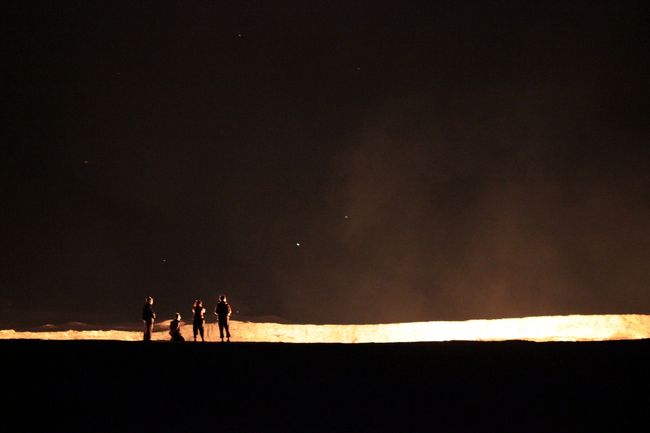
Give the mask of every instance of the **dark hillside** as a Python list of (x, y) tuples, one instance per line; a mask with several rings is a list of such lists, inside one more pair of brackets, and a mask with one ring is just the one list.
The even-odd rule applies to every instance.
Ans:
[(649, 404), (650, 340), (584, 343), (468, 342), (342, 345), (337, 344), (145, 343), (93, 341), (14, 341), (1, 341), (4, 370), (12, 380), (5, 387), (9, 402), (3, 405), (10, 421), (18, 421), (15, 431), (34, 431), (34, 422), (44, 424), (52, 432), (84, 431), (89, 432), (478, 432), (522, 432), (641, 431), (633, 425), (645, 421)]

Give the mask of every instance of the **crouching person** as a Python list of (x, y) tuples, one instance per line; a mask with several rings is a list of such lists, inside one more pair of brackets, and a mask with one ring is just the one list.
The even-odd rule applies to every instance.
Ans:
[(180, 332), (180, 326), (181, 326), (180, 322), (181, 316), (179, 313), (175, 313), (175, 317), (170, 323), (170, 330), (169, 332), (171, 337), (171, 341), (185, 341), (184, 338)]

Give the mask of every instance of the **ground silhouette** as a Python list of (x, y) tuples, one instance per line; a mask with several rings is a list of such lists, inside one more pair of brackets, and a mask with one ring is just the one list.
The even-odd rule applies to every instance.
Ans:
[(650, 340), (572, 343), (488, 342), (462, 342), (347, 345), (343, 344), (209, 343), (198, 345), (160, 342), (63, 341), (0, 340), (5, 370), (18, 380), (8, 382), (5, 422), (29, 420), (30, 429), (42, 421), (49, 431), (136, 432), (178, 432), (197, 427), (205, 431), (238, 432), (532, 432), (633, 431), (634, 424), (644, 421), (649, 395)]

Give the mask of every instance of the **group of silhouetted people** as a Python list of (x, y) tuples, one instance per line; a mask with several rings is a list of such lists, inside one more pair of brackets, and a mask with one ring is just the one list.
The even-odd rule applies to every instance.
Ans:
[[(215, 308), (214, 313), (217, 317), (221, 341), (230, 341), (231, 334), (229, 328), (229, 322), (232, 311), (230, 304), (227, 301), (225, 295), (221, 295)], [(192, 308), (193, 318), (193, 334), (194, 342), (200, 335), (201, 341), (205, 342), (204, 328), (206, 311), (201, 299), (195, 300)], [(153, 298), (149, 295), (145, 301), (142, 313), (142, 319), (144, 323), (144, 332), (143, 341), (150, 341), (156, 316), (153, 307)], [(181, 315), (177, 312), (170, 324), (169, 333), (171, 337), (171, 341), (186, 341), (180, 332), (181, 324)]]

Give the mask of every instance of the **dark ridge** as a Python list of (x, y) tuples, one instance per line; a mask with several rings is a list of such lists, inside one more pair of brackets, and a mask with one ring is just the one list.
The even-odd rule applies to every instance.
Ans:
[(364, 344), (202, 343), (0, 340), (5, 371), (15, 378), (5, 386), (7, 422), (29, 420), (30, 432), (41, 422), (52, 432), (256, 432), (529, 432), (638, 431), (631, 428), (642, 420), (648, 406), (650, 340), (571, 343), (534, 343), (521, 341)]

